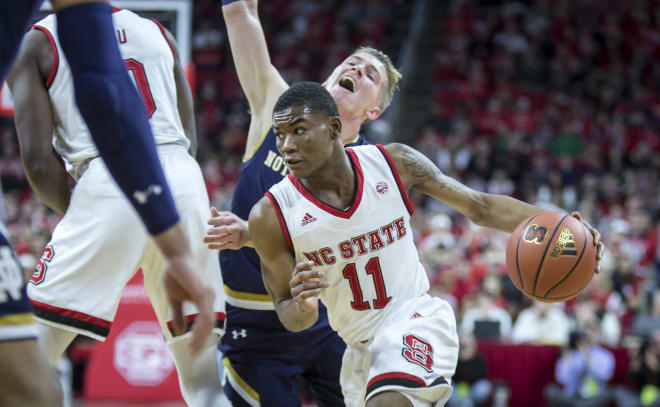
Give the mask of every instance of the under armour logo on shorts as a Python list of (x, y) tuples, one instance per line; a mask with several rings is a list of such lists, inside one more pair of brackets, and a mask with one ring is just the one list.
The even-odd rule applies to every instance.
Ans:
[(247, 335), (246, 329), (241, 329), (240, 331), (234, 330), (232, 332), (233, 339), (235, 339), (235, 340), (239, 338), (239, 336), (243, 338), (245, 338)]

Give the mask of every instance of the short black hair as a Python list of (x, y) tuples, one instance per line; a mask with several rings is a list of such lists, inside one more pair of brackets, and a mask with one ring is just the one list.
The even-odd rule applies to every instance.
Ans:
[(288, 108), (299, 106), (304, 106), (309, 108), (313, 114), (324, 113), (330, 117), (339, 116), (338, 108), (334, 100), (330, 94), (321, 84), (314, 82), (298, 82), (293, 84), (290, 88), (281, 95), (274, 106), (273, 113), (281, 111)]

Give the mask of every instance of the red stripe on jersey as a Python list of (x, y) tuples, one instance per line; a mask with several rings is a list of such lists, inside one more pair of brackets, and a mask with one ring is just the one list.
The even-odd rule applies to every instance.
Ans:
[(353, 201), (348, 210), (340, 210), (329, 205), (313, 196), (301, 182), (290, 173), (288, 174), (288, 178), (299, 192), (308, 200), (321, 209), (335, 216), (340, 217), (348, 220), (358, 208), (363, 194), (363, 188), (364, 178), (361, 166), (355, 152), (350, 148), (346, 148), (345, 150), (348, 154), (353, 166), (356, 175), (357, 181), (356, 189)]
[(385, 148), (381, 144), (376, 144), (376, 145), (386, 159), (391, 170), (394, 176), (404, 203), (410, 214), (412, 216), (414, 212), (414, 208), (408, 196), (404, 186), (402, 182), (397, 169), (391, 157)]
[(112, 7), (112, 12), (115, 13), (121, 11), (123, 10), (117, 7)]
[(295, 257), (294, 249), (293, 248), (293, 244), (287, 226), (279, 205), (274, 197), (270, 192), (266, 192), (265, 195), (271, 202), (276, 212), (276, 214), (286, 241), (286, 242), (291, 254)]
[(53, 55), (53, 64), (50, 75), (46, 83), (46, 88), (48, 89), (54, 81), (58, 69), (59, 63), (59, 56), (57, 48), (53, 37), (49, 30), (45, 27), (40, 25), (32, 25), (33, 28), (42, 31), (47, 37), (50, 44)]
[(111, 325), (111, 322), (77, 311), (61, 308), (51, 305), (43, 303), (33, 300), (31, 300), (31, 304), (36, 308), (55, 314), (85, 322), (107, 329), (110, 329)]
[(402, 372), (390, 372), (388, 373), (381, 374), (374, 377), (368, 382), (367, 387), (368, 388), (377, 382), (389, 379), (402, 379), (410, 382), (414, 382), (418, 387), (426, 387), (424, 380), (420, 378), (410, 374)]
[(151, 20), (155, 23), (156, 23), (172, 52), (175, 62), (179, 59), (178, 58), (175, 47), (174, 46), (170, 40), (164, 27), (158, 20), (152, 18)]

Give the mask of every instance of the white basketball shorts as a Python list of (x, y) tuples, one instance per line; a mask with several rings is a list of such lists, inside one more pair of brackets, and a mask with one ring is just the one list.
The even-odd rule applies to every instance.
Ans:
[[(144, 272), (144, 285), (167, 340), (172, 340), (170, 309), (163, 287), (164, 258), (144, 227), (137, 214), (111, 177), (101, 158), (92, 159), (73, 191), (69, 207), (65, 215), (56, 227), (32, 278), (29, 284), (28, 291), (37, 319), (41, 322), (102, 340), (107, 337), (119, 303), (123, 288), (140, 267)], [(209, 200), (200, 167), (181, 145), (163, 145), (158, 147), (159, 157), (181, 218), (187, 232), (200, 276), (205, 283), (216, 291), (215, 306), (217, 322), (216, 333), (221, 335), (225, 317), (223, 284), (217, 254), (209, 250), (202, 243), (209, 214)], [(184, 311), (190, 326), (197, 312), (194, 306), (189, 303), (184, 305)]]
[(452, 392), (450, 382), (455, 370), (458, 358), (458, 339), (454, 313), (450, 305), (444, 300), (425, 295), (407, 301), (396, 312), (400, 317), (360, 347), (348, 347), (344, 354), (340, 379), (345, 401), (347, 407), (364, 406), (367, 400), (377, 394), (387, 391), (400, 392), (416, 406), (443, 406)]

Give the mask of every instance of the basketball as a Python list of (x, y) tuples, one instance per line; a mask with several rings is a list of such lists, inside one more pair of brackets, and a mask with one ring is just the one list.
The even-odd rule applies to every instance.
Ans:
[(543, 212), (525, 219), (514, 231), (508, 240), (506, 256), (507, 271), (515, 286), (530, 298), (545, 302), (556, 302), (568, 300), (578, 295), (588, 284), (591, 280), (596, 268), (597, 249), (593, 241), (593, 235), (579, 220), (567, 214), (556, 212)]

